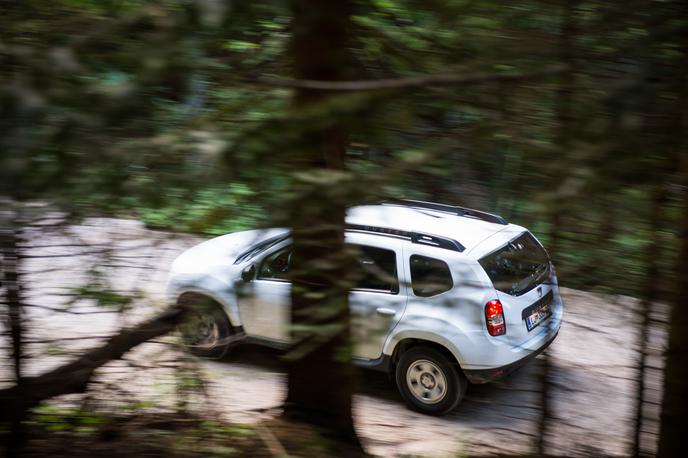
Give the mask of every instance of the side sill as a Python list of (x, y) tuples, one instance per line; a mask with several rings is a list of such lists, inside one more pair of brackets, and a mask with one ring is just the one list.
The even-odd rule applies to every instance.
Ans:
[(242, 340), (244, 343), (262, 346), (278, 350), (287, 350), (289, 347), (289, 343), (266, 338), (249, 335), (246, 335), (244, 339)]
[(352, 361), (355, 366), (367, 369), (389, 373), (392, 367), (392, 361), (390, 355), (382, 354), (379, 358), (373, 359), (368, 359), (353, 357)]

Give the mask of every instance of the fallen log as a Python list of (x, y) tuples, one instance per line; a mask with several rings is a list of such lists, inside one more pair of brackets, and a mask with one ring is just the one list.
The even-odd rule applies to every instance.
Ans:
[(23, 378), (21, 385), (11, 387), (0, 391), (0, 423), (10, 421), (44, 401), (60, 395), (85, 392), (95, 370), (111, 361), (118, 359), (133, 348), (145, 342), (170, 332), (183, 320), (188, 310), (185, 305), (175, 305), (149, 320), (129, 329), (124, 329), (117, 334), (109, 338), (106, 343), (101, 346), (88, 351), (75, 360), (39, 376)]

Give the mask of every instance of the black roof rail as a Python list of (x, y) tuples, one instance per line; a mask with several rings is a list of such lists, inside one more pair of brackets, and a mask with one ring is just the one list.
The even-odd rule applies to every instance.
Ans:
[(357, 231), (373, 233), (383, 235), (401, 237), (410, 239), (412, 243), (426, 245), (458, 252), (462, 252), (466, 249), (461, 243), (453, 239), (434, 235), (411, 231), (407, 231), (367, 225), (347, 224), (347, 229)]
[(402, 199), (391, 198), (379, 203), (383, 205), (393, 205), (424, 209), (450, 213), (458, 216), (467, 217), (478, 219), (485, 221), (502, 225), (507, 225), (508, 223), (503, 217), (490, 213), (459, 206), (428, 202), (416, 200)]

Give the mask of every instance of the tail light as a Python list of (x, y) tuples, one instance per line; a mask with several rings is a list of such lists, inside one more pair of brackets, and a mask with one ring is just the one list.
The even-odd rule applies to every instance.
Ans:
[(490, 300), (485, 307), (485, 314), (487, 329), (491, 336), (495, 336), (504, 335), (506, 332), (506, 328), (502, 305), (499, 300)]

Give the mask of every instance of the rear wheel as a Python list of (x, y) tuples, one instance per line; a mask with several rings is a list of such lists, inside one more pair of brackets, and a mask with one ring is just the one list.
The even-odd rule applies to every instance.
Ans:
[(215, 359), (222, 358), (231, 346), (232, 326), (220, 304), (207, 297), (194, 294), (180, 298), (180, 302), (185, 302), (190, 308), (189, 316), (179, 328), (183, 343), (192, 354), (201, 357)]
[(420, 346), (410, 349), (401, 356), (396, 368), (396, 382), (401, 395), (410, 407), (420, 412), (433, 415), (443, 415), (454, 409), (462, 400), (466, 390), (467, 384), (466, 378), (460, 371), (457, 364), (435, 348)]

